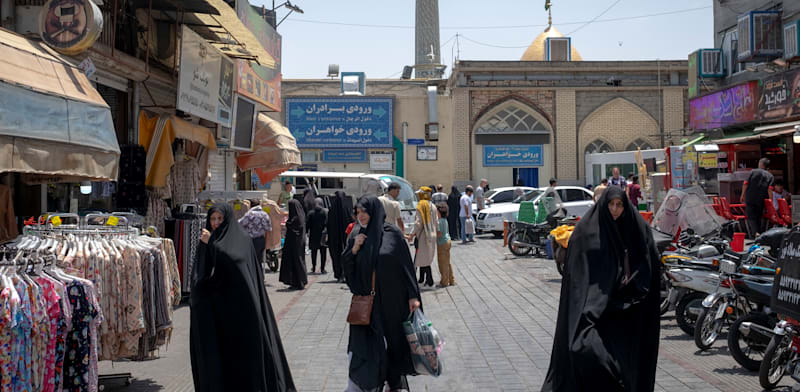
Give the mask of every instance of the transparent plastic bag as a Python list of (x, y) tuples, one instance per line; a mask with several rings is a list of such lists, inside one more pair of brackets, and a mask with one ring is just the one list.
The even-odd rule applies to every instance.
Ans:
[(417, 374), (424, 375), (430, 375), (437, 377), (442, 374), (443, 363), (440, 357), (445, 341), (436, 329), (432, 327), (432, 323), (428, 320), (420, 309), (416, 309), (403, 324), (404, 330), (409, 343), (412, 360)]

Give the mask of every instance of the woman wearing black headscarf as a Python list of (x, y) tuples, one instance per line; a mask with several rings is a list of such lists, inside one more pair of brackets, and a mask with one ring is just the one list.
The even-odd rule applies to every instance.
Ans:
[(205, 392), (232, 391), (296, 391), (282, 345), (276, 321), (263, 282), (263, 272), (248, 234), (234, 219), (232, 206), (221, 202), (210, 209), (199, 247), (194, 281), (190, 299), (190, 350), (192, 371), (195, 391)]
[(609, 187), (602, 195), (600, 199), (579, 222), (570, 239), (566, 257), (566, 269), (562, 282), (559, 310), (550, 365), (542, 391), (652, 391), (654, 386), (659, 340), (659, 304), (660, 300), (659, 259), (649, 227), (619, 187)]
[(459, 204), (461, 195), (457, 188), (454, 184), (451, 188), (451, 192), (448, 197), (447, 204), (450, 212), (448, 216), (448, 225), (451, 238), (455, 239), (457, 238), (461, 238), (460, 233), (460, 224), (458, 211), (460, 211), (460, 204)]
[(348, 349), (350, 356), (348, 391), (382, 391), (386, 382), (391, 391), (409, 389), (405, 375), (415, 374), (409, 347), (402, 325), (412, 311), (421, 306), (421, 298), (409, 249), (403, 234), (396, 226), (385, 222), (385, 212), (379, 199), (373, 196), (364, 196), (357, 203), (357, 217), (360, 227), (358, 234), (351, 236), (344, 254), (343, 265), (349, 288), (354, 295), (370, 295), (373, 272), (375, 277), (375, 293), (369, 326), (351, 325)]
[(305, 190), (303, 196), (303, 201), (302, 205), (306, 214), (307, 214), (314, 210), (316, 202), (317, 193), (313, 185), (313, 182), (309, 182), (308, 186)]
[(327, 225), (328, 215), (328, 210), (324, 208), (324, 203), (322, 198), (317, 198), (315, 208), (307, 214), (306, 231), (308, 233), (309, 247), (311, 249), (312, 273), (316, 272), (316, 265), (317, 255), (319, 252), (321, 258), (320, 271), (323, 275), (326, 273), (325, 269), (327, 258), (327, 246), (325, 236), (325, 229)]
[(334, 277), (341, 283), (344, 278), (341, 265), (342, 255), (347, 243), (347, 237), (346, 230), (349, 224), (353, 222), (353, 210), (352, 201), (343, 191), (337, 191), (331, 201), (331, 206), (328, 213), (328, 221), (327, 226), (328, 230), (328, 244), (332, 259)]
[(286, 225), (286, 232), (284, 244), (282, 251), (279, 280), (293, 289), (298, 290), (304, 289), (307, 283), (307, 270), (305, 262), (305, 215), (302, 204), (297, 200), (293, 199), (289, 201), (289, 215)]

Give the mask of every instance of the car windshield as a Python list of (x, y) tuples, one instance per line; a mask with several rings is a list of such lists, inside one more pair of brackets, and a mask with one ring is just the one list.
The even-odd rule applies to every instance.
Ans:
[(520, 196), (514, 199), (513, 203), (517, 203), (518, 204), (524, 201), (532, 201), (542, 193), (542, 191), (538, 190), (531, 190)]
[(487, 199), (490, 199), (499, 191), (495, 190), (491, 190), (487, 192), (486, 192), (484, 197)]

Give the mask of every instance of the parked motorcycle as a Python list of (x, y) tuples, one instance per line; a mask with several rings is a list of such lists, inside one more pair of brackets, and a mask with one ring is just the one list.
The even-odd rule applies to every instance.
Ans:
[[(762, 279), (755, 279), (733, 280), (738, 293), (746, 298), (751, 304), (755, 305), (756, 310), (740, 317), (730, 326), (728, 333), (728, 348), (733, 358), (743, 367), (752, 371), (758, 371), (767, 347), (773, 334), (772, 327), (778, 322), (777, 315), (769, 309), (772, 287), (772, 279), (766, 277)], [(770, 271), (761, 267), (747, 267), (742, 271), (750, 275), (774, 274), (774, 271)]]
[[(508, 249), (516, 256), (524, 256), (529, 254), (534, 251), (534, 257), (541, 257), (545, 252), (547, 238), (552, 230), (557, 227), (566, 216), (566, 208), (558, 207), (548, 213), (545, 222), (534, 224), (517, 221), (511, 223), (511, 231), (508, 240)], [(568, 218), (568, 223), (576, 220), (573, 218)], [(563, 273), (563, 264), (558, 271)]]
[(277, 248), (273, 249), (269, 249), (265, 250), (265, 258), (264, 258), (266, 266), (273, 272), (277, 271), (279, 267), (279, 263), (281, 256), (281, 248)]
[(770, 390), (775, 388), (787, 372), (796, 381), (800, 382), (800, 332), (800, 322), (787, 317), (786, 319), (778, 322), (773, 330), (774, 334), (767, 347), (759, 369), (759, 383), (765, 389)]

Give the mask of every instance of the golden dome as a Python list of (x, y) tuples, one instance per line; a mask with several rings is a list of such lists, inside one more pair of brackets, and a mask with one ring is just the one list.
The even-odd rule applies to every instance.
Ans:
[[(526, 50), (522, 56), (521, 61), (545, 61), (545, 42), (547, 38), (554, 37), (564, 37), (554, 26), (549, 26), (545, 31), (540, 34)], [(582, 61), (582, 58), (574, 46), (571, 46), (571, 61)]]

